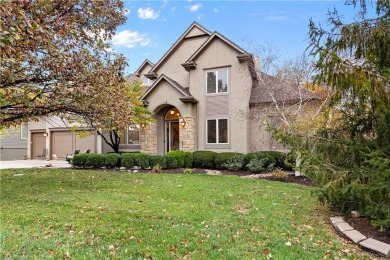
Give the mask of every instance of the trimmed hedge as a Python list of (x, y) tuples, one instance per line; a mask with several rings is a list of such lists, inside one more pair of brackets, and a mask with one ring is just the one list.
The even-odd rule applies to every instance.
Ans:
[(123, 153), (121, 156), (121, 166), (127, 168), (131, 168), (135, 166), (134, 158), (135, 153)]
[(275, 161), (275, 167), (283, 168), (284, 161), (286, 157), (286, 154), (282, 152), (274, 151), (262, 151), (258, 153), (261, 154), (261, 158), (273, 158), (273, 161)]
[(192, 168), (193, 166), (193, 153), (191, 152), (184, 152), (185, 156), (185, 160), (184, 167), (187, 168)]
[(86, 167), (99, 168), (103, 167), (105, 163), (105, 155), (103, 154), (86, 154), (87, 158), (86, 159), (85, 165)]
[(166, 154), (170, 154), (174, 156), (175, 156), (175, 157), (177, 161), (177, 168), (184, 168), (185, 166), (185, 152), (180, 150), (173, 150), (171, 151), (170, 151)]
[(150, 155), (149, 160), (149, 164), (151, 168), (153, 168), (158, 165), (161, 167), (159, 168), (166, 168), (166, 160), (164, 156), (162, 155)]
[(71, 161), (72, 166), (75, 167), (83, 167), (84, 169), (86, 162), (87, 158), (87, 154), (77, 154), (75, 155), (74, 155), (72, 160)]
[(212, 151), (195, 151), (193, 154), (193, 167), (202, 168), (211, 168), (211, 169), (215, 167), (214, 161), (217, 153)]
[(148, 169), (150, 166), (149, 161), (150, 155), (143, 153), (135, 153), (134, 155), (134, 159), (135, 165), (140, 167), (144, 169)]
[(166, 168), (169, 169), (173, 169), (177, 168), (177, 161), (175, 156), (171, 154), (167, 154), (165, 155), (166, 163)]
[(120, 163), (121, 155), (116, 153), (108, 153), (110, 154), (105, 154), (105, 166), (108, 168), (114, 168), (121, 164)]
[(244, 154), (233, 152), (221, 152), (223, 153), (218, 153), (215, 155), (215, 159), (214, 161), (216, 170), (217, 169), (222, 169), (226, 168), (224, 166), (232, 157), (239, 156), (243, 155)]

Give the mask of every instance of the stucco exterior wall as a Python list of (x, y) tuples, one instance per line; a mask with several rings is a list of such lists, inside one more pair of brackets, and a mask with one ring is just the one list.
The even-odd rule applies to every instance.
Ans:
[[(248, 151), (249, 130), (247, 116), (249, 109), (249, 101), (252, 82), (246, 63), (239, 63), (237, 56), (239, 53), (228, 46), (219, 39), (215, 39), (195, 60), (197, 65), (196, 69), (190, 71), (190, 91), (193, 96), (199, 100), (198, 108), (197, 129), (198, 140), (197, 142), (198, 150), (212, 150), (220, 152), (227, 151), (233, 151), (245, 153)], [(228, 148), (224, 145), (220, 145), (221, 148), (215, 148), (219, 145), (207, 149), (206, 140), (206, 105), (207, 100), (206, 91), (206, 69), (228, 68), (228, 78), (229, 118), (230, 136), (229, 140), (230, 148)]]
[(184, 39), (176, 48), (170, 55), (169, 58), (164, 61), (164, 63), (159, 66), (156, 72), (158, 74), (164, 74), (178, 82), (181, 86), (185, 87), (189, 87), (190, 84), (189, 79), (189, 73), (180, 65), (183, 63), (200, 47), (202, 43), (204, 43), (207, 38), (206, 36), (200, 36), (202, 37), (188, 38)]

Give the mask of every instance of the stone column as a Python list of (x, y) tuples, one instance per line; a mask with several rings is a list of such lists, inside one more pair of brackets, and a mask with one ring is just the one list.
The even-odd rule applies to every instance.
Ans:
[[(187, 117), (183, 118), (179, 119), (179, 134), (180, 146), (180, 150), (187, 151), (195, 151), (195, 118), (191, 117)], [(183, 127), (183, 122), (185, 122), (185, 124)]]
[(141, 152), (149, 154), (157, 154), (157, 122), (151, 122), (151, 123), (147, 125), (143, 128), (141, 128)]

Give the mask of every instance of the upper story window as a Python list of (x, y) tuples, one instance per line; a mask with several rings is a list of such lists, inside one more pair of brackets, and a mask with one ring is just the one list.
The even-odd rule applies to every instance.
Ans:
[(207, 87), (207, 94), (227, 93), (228, 91), (228, 70), (226, 69), (220, 69), (222, 70), (211, 71), (207, 72), (207, 77), (206, 81)]
[(142, 77), (143, 85), (148, 86), (152, 85), (153, 84), (153, 80), (150, 79), (143, 75)]
[(22, 123), (20, 127), (21, 137), (21, 139), (28, 139), (28, 124), (26, 123)]
[(125, 130), (120, 132), (120, 144), (123, 145), (139, 145), (140, 143), (140, 131), (130, 126), (128, 126)]

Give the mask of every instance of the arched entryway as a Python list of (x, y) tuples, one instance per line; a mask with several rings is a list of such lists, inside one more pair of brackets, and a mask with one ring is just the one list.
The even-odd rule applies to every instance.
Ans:
[(180, 129), (179, 120), (181, 117), (181, 115), (178, 109), (174, 107), (171, 107), (165, 114), (164, 118), (165, 120), (164, 127), (165, 125), (165, 153), (166, 153), (172, 150), (178, 150), (180, 147)]

